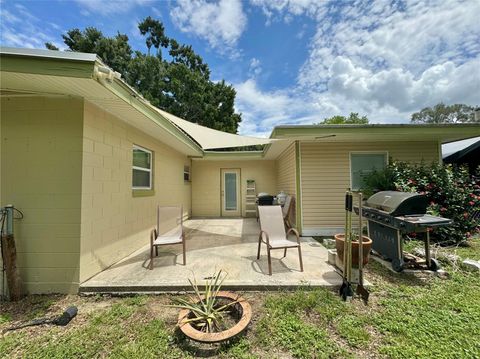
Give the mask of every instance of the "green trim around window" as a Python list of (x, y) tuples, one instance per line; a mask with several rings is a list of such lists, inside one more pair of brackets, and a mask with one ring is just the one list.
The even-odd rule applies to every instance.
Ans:
[(155, 190), (153, 189), (147, 190), (137, 189), (133, 189), (132, 192), (132, 196), (135, 197), (143, 197), (154, 196), (155, 194)]

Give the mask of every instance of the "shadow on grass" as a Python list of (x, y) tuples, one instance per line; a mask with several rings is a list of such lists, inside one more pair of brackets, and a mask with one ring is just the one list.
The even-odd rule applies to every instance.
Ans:
[(429, 285), (429, 283), (423, 279), (413, 274), (400, 272), (401, 273), (395, 273), (390, 270), (380, 263), (373, 260), (371, 260), (368, 265), (367, 279), (373, 274), (375, 278), (374, 283), (376, 285), (380, 285), (384, 282), (395, 286), (399, 286), (403, 285), (410, 286), (425, 287)]
[(214, 344), (202, 343), (196, 342), (188, 338), (181, 332), (179, 328), (176, 328), (173, 336), (173, 340), (177, 347), (183, 351), (195, 357), (200, 358), (207, 358), (214, 357), (222, 353), (225, 353), (229, 351), (229, 349), (240, 343), (245, 336), (248, 330), (233, 338), (227, 341), (220, 343), (212, 343)]

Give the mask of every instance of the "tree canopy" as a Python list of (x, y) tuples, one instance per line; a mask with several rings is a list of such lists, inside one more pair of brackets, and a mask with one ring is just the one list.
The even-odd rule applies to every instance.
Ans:
[(319, 123), (319, 125), (330, 124), (368, 124), (369, 122), (368, 118), (365, 116), (360, 117), (358, 113), (353, 113), (352, 111), (348, 117), (339, 115), (333, 116), (329, 118), (325, 118), (322, 122)]
[(428, 124), (445, 123), (466, 123), (479, 122), (479, 119), (475, 120), (475, 107), (462, 104), (447, 105), (440, 103), (432, 107), (427, 107), (418, 112), (411, 114), (411, 123), (424, 123)]
[[(180, 44), (174, 39), (166, 36), (164, 25), (159, 21), (148, 16), (138, 24), (139, 31), (145, 38), (146, 52), (132, 50), (127, 35), (118, 33), (112, 37), (107, 37), (99, 30), (93, 27), (87, 27), (83, 31), (77, 28), (69, 30), (62, 37), (69, 50), (78, 52), (95, 53), (101, 58), (103, 62), (117, 72), (121, 73), (126, 82), (137, 90), (155, 106), (189, 121), (211, 128), (236, 134), (242, 115), (235, 113), (234, 104), (236, 93), (235, 89), (224, 81), (214, 82), (210, 80), (210, 69), (200, 56), (188, 45)], [(59, 50), (52, 43), (45, 43), (46, 48), (53, 50)], [(152, 46), (156, 51), (151, 52)]]

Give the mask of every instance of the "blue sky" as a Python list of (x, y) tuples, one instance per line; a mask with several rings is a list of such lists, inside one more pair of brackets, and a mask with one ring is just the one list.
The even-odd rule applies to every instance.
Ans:
[(298, 0), (294, 1), (238, 0), (207, 1), (203, 0), (154, 1), (146, 0), (112, 1), (77, 0), (47, 1), (1, 1), (1, 46), (44, 48), (44, 42), (49, 41), (63, 48), (61, 34), (72, 28), (96, 27), (109, 36), (119, 31), (129, 36), (132, 47), (145, 51), (144, 41), (135, 25), (146, 16), (158, 18), (165, 24), (167, 35), (192, 46), (210, 66), (213, 80), (225, 79), (237, 89), (236, 110), (242, 113), (241, 134), (267, 136), (275, 124), (312, 124), (332, 115), (356, 112), (367, 116), (375, 123), (408, 123), (411, 113), (439, 102), (480, 105), (480, 0), (442, 0), (425, 3), (421, 1), (343, 1)]

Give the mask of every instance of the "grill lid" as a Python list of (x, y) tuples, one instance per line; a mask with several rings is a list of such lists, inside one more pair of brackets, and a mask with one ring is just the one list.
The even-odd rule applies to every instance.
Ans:
[(427, 209), (428, 203), (427, 199), (425, 196), (418, 193), (411, 193), (395, 191), (381, 191), (371, 196), (366, 202), (367, 206), (381, 210), (388, 213), (393, 216), (398, 216), (418, 214), (418, 215), (425, 214)]

